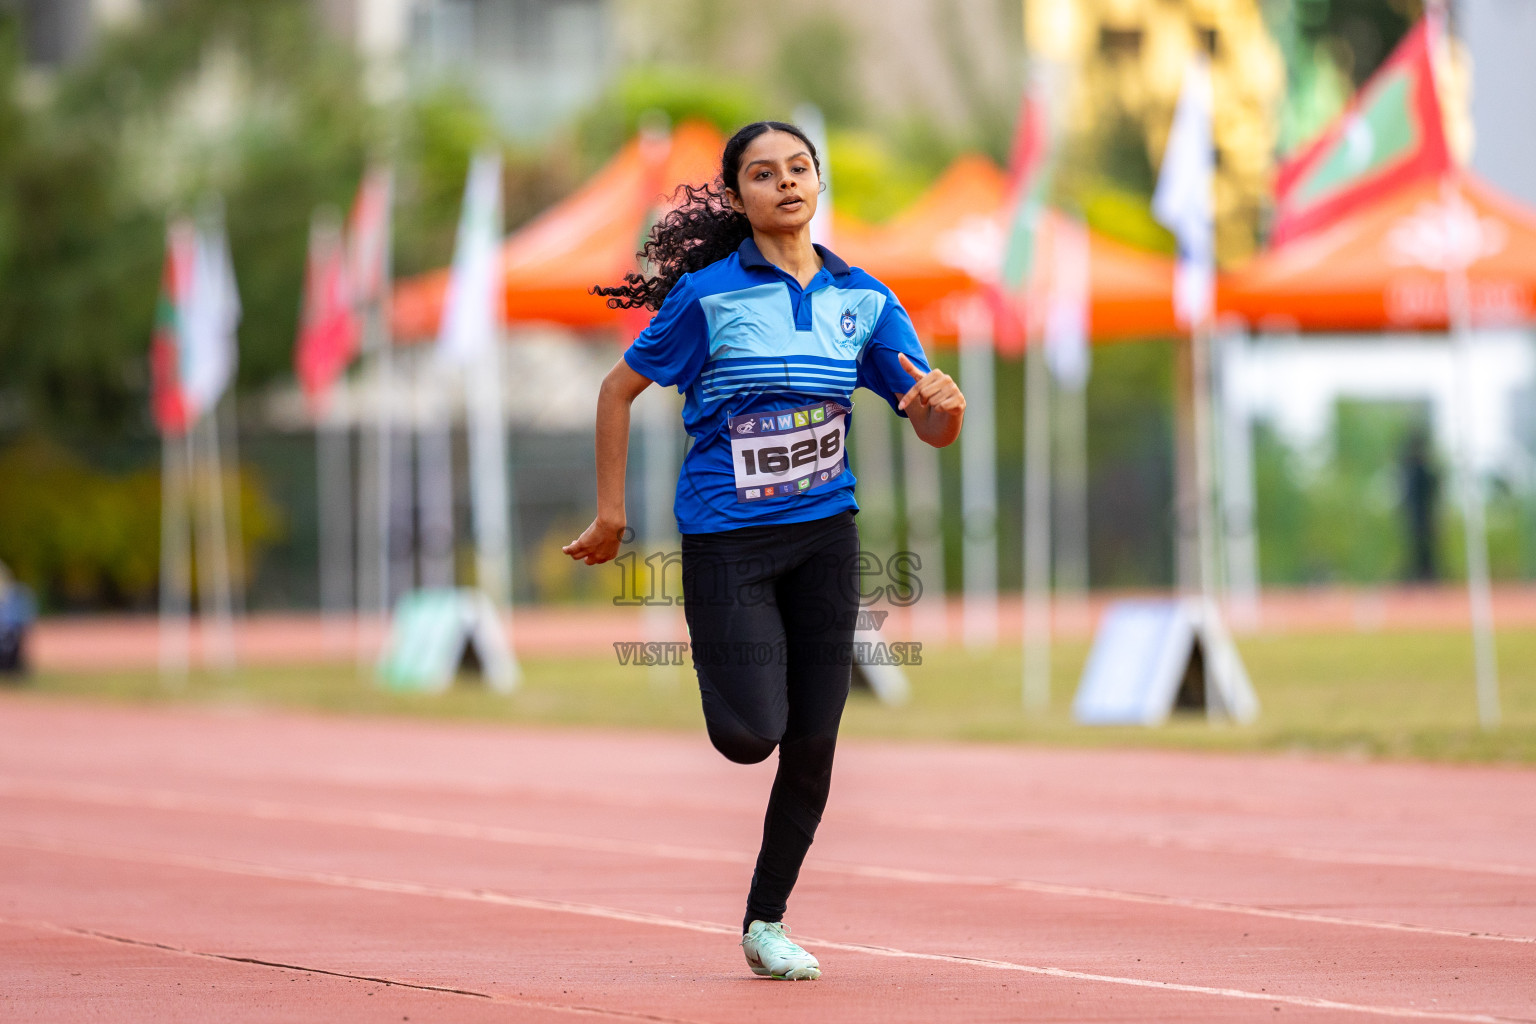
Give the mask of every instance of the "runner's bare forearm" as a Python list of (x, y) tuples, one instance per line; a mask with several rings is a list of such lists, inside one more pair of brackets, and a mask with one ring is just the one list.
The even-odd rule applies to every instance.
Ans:
[(605, 378), (599, 392), (596, 422), (596, 448), (597, 522), (622, 530), (626, 523), (625, 485), (632, 402), (651, 382), (631, 369), (621, 360)]
[(946, 447), (957, 439), (961, 431), (964, 418), (964, 407), (950, 410), (913, 403), (906, 410), (915, 432), (920, 439), (931, 446), (938, 448)]
[(624, 486), (625, 482), (631, 403), (651, 382), (620, 360), (610, 372), (600, 388), (596, 421), (596, 451), (597, 515), (580, 536), (561, 549), (572, 558), (592, 566), (616, 558), (626, 527)]

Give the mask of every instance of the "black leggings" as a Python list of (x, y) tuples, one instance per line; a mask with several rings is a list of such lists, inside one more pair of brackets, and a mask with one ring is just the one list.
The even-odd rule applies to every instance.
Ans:
[(779, 748), (779, 762), (765, 817), (763, 838), (752, 881), (744, 921), (780, 921), (828, 797), (837, 732), (850, 685), (850, 656), (858, 606), (856, 566), (859, 542), (852, 511), (810, 522), (761, 526), (710, 534), (689, 534), (682, 537), (682, 574), (686, 616), (709, 736), (715, 747), (731, 761), (757, 764)]

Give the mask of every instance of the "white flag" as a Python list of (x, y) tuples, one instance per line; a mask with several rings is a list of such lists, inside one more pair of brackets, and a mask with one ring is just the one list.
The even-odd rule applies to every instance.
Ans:
[(1090, 367), (1088, 330), (1090, 291), (1090, 244), (1086, 226), (1075, 217), (1057, 216), (1052, 223), (1049, 242), (1050, 275), (1044, 331), (1045, 359), (1058, 383), (1073, 390), (1081, 389), (1087, 383)]
[(1179, 254), (1174, 293), (1175, 312), (1181, 324), (1191, 326), (1203, 323), (1211, 316), (1214, 294), (1214, 154), (1212, 124), (1212, 87), (1209, 66), (1203, 54), (1196, 54), (1187, 66), (1152, 205), (1154, 216), (1176, 236)]
[(215, 406), (233, 377), (237, 362), (236, 329), (241, 317), (241, 308), (233, 272), (227, 236), (221, 213), (215, 210), (202, 217), (197, 225), (191, 281), (186, 303), (180, 363), (183, 393), (188, 406), (189, 420), (194, 421)]
[(823, 188), (819, 196), (817, 208), (810, 225), (812, 242), (823, 246), (829, 249), (833, 249), (833, 209), (826, 127), (821, 110), (813, 104), (802, 104), (793, 112), (797, 125), (805, 131), (818, 153)]
[(438, 346), (440, 357), (460, 366), (472, 365), (494, 346), (503, 321), (504, 293), (501, 277), (502, 215), (501, 186), (502, 168), (499, 154), (490, 152), (477, 155), (470, 168)]

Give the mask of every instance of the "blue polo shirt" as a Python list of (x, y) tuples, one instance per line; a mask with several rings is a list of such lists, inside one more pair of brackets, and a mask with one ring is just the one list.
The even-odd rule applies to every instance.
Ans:
[(930, 368), (908, 314), (887, 286), (818, 245), (823, 266), (806, 286), (765, 259), (750, 237), (732, 255), (678, 280), (651, 322), (624, 353), (625, 362), (640, 375), (685, 394), (683, 421), (691, 440), (678, 481), (674, 511), (682, 534), (711, 533), (757, 525), (811, 521), (856, 508), (853, 477), (845, 457), (852, 420), (852, 391), (865, 386), (893, 407), (913, 382), (896, 357), (902, 352), (924, 373)]

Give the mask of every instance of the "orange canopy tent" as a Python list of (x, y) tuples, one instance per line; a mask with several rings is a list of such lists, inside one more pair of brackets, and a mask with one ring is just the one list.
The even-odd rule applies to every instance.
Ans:
[(1447, 325), (1446, 264), (1466, 266), (1471, 321), (1486, 325), (1536, 321), (1536, 213), (1464, 171), (1445, 184), (1431, 178), (1405, 187), (1327, 229), (1297, 239), (1265, 253), (1221, 283), (1218, 307), (1260, 326), (1277, 323), (1304, 331), (1375, 331), (1383, 329), (1444, 329)]
[[(715, 178), (723, 140), (713, 128), (693, 121), (680, 125), (667, 141), (638, 138), (628, 144), (583, 187), (510, 236), (503, 247), (506, 311), (511, 322), (554, 322), (578, 329), (633, 327), (634, 312), (607, 308), (606, 300), (588, 292), (594, 284), (618, 284), (625, 273), (634, 269), (642, 234), (657, 206), (666, 203), (679, 184), (699, 185)], [(436, 336), (450, 274), (446, 268), (397, 283), (392, 314), (395, 337), (407, 342)]]
[[(723, 141), (712, 127), (691, 121), (678, 127), (664, 151), (657, 143), (634, 139), (583, 187), (512, 235), (503, 247), (506, 308), (512, 322), (553, 322), (577, 329), (638, 329), (644, 314), (612, 309), (588, 290), (596, 283), (616, 283), (633, 268), (642, 233), (655, 209), (682, 183), (699, 184), (714, 178)], [(851, 264), (863, 267), (893, 289), (925, 334), (953, 338), (961, 308), (969, 299), (986, 294), (985, 282), (995, 275), (1003, 243), (1007, 178), (986, 158), (970, 156), (958, 159), (924, 195), (884, 227), (874, 228), (842, 215), (835, 219), (833, 248)], [(1172, 334), (1172, 262), (1090, 233), (1090, 334), (1099, 339)], [(395, 336), (406, 343), (436, 336), (450, 273), (445, 268), (397, 283), (392, 318)], [(1042, 231), (1042, 250), (1050, 249), (1051, 222)]]
[[(1005, 239), (1007, 183), (1005, 174), (988, 159), (973, 155), (960, 157), (919, 199), (882, 228), (840, 233), (836, 243), (839, 255), (885, 282), (908, 309), (922, 334), (953, 338), (962, 306), (987, 292), (986, 283), (996, 277)], [(1098, 341), (1178, 333), (1172, 307), (1173, 261), (1163, 256), (1139, 251), (1090, 231), (1089, 236), (1089, 334)], [(1062, 217), (1051, 211), (1042, 230), (1040, 258), (1048, 268), (1053, 227)], [(1018, 331), (1000, 332), (1017, 338)]]

